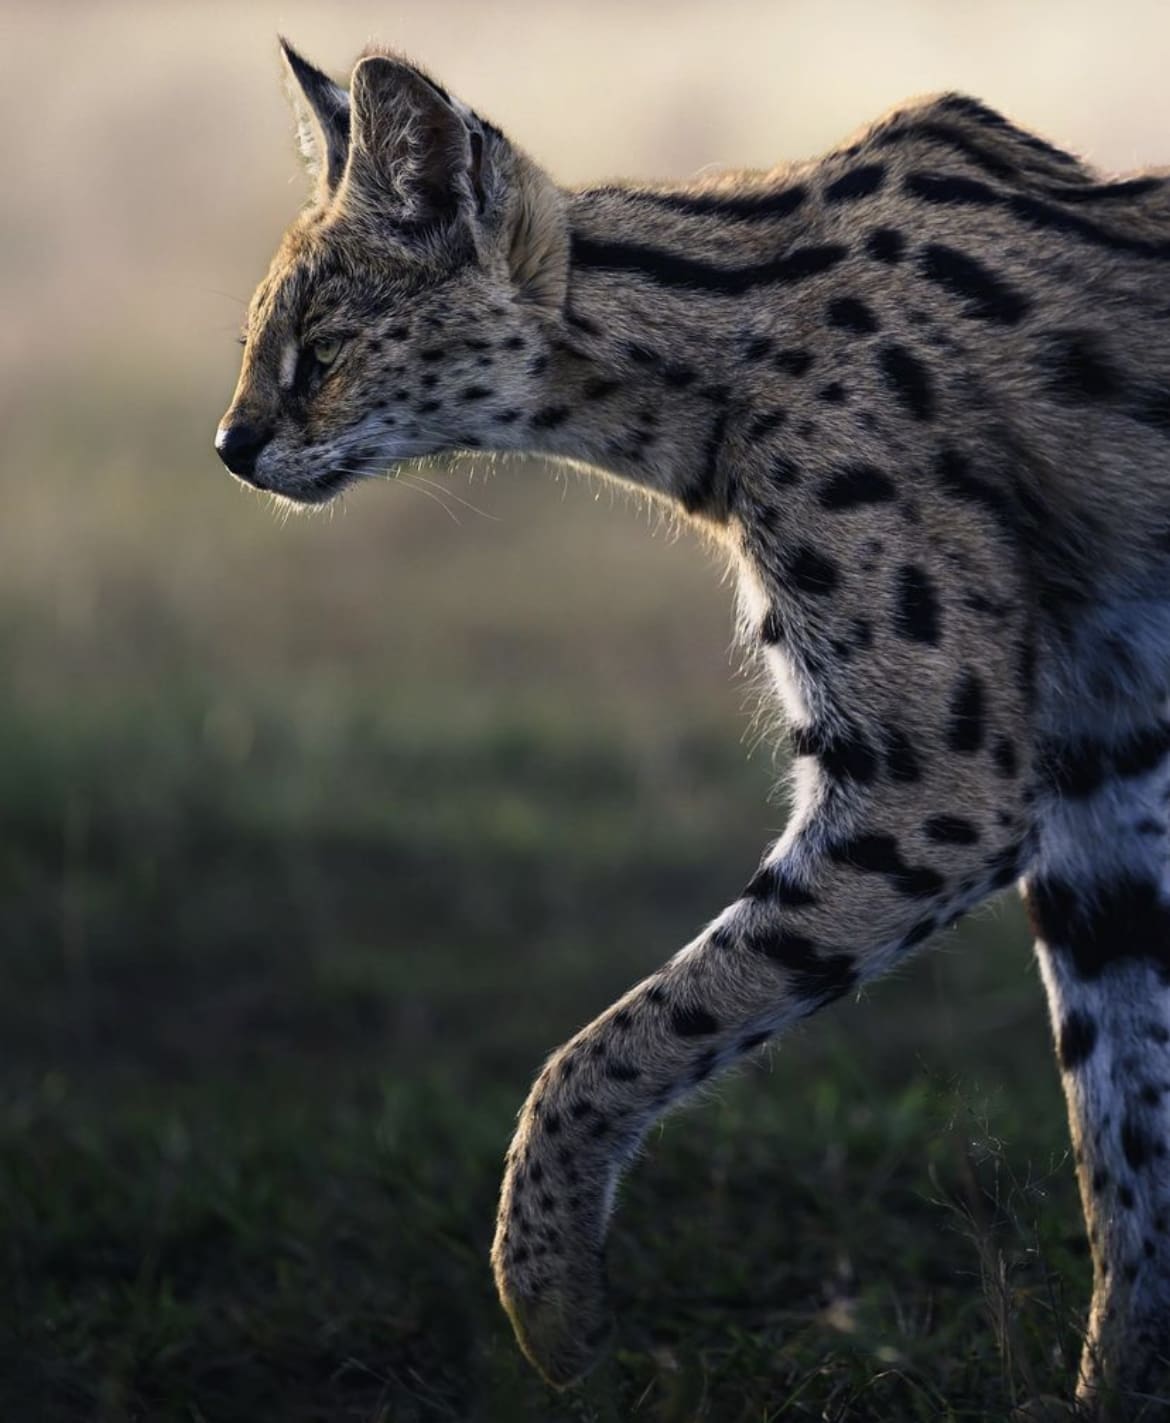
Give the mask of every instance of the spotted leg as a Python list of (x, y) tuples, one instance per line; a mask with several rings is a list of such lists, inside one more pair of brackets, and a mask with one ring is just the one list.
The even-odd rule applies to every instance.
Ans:
[(1078, 1386), (1079, 1397), (1106, 1417), (1138, 1417), (1154, 1395), (1170, 1409), (1170, 846), (1167, 842), (1168, 726), (1154, 719), (1110, 743), (1081, 741), (1063, 745), (1052, 759), (1051, 791), (1040, 807), (1036, 856), (1025, 888), (1061, 1066), (1094, 1271), (1091, 1309)]
[(525, 1106), (508, 1155), (493, 1255), (497, 1285), (523, 1350), (551, 1383), (565, 1385), (587, 1371), (608, 1330), (602, 1257), (604, 1234), (619, 1174), (646, 1131), (671, 1103), (781, 1030), (886, 969), (953, 915), (1014, 879), (1020, 850), (1006, 828), (982, 830), (956, 813), (953, 800), (948, 811), (912, 825), (856, 816), (849, 832), (816, 817), (780, 843), (744, 892), (705, 932), (565, 1045), (545, 1066)]

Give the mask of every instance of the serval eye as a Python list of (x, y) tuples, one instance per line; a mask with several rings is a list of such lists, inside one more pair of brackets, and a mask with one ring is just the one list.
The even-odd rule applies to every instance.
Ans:
[(312, 343), (311, 350), (316, 361), (323, 366), (328, 366), (335, 362), (342, 348), (343, 343), (339, 340), (332, 340)]

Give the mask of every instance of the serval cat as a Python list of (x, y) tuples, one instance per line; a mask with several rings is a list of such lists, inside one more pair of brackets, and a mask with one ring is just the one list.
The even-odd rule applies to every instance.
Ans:
[(228, 468), (254, 487), (313, 504), (401, 460), (453, 450), (532, 451), (600, 469), (669, 501), (723, 544), (737, 570), (743, 634), (769, 667), (790, 728), (795, 796), (791, 819), (738, 898), (673, 957), (551, 1056), (533, 1087), (508, 1154), (492, 1258), (500, 1295), (525, 1352), (551, 1382), (567, 1385), (588, 1370), (607, 1332), (602, 1245), (619, 1173), (652, 1123), (698, 1084), (893, 965), (974, 906), (1018, 881), (1030, 910), (1067, 1099), (1095, 1278), (1078, 1391), (1093, 1406), (1166, 1388), (1170, 1370), (1170, 759), (1170, 185), (1153, 173), (1114, 182), (972, 99), (949, 93), (902, 107), (823, 159), (676, 186), (558, 187), (520, 148), (411, 64), (379, 49), (362, 55), (344, 88), (283, 46), (316, 185), (250, 304), (240, 381), (215, 443)]

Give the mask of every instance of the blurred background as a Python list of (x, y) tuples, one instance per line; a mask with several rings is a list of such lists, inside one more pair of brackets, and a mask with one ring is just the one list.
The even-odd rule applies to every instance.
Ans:
[(609, 1258), (620, 1316), (618, 1353), (586, 1390), (556, 1398), (520, 1362), (492, 1295), (486, 1260), (498, 1172), (513, 1116), (544, 1054), (680, 945), (734, 894), (785, 816), (731, 641), (730, 592), (706, 551), (612, 487), (532, 465), (435, 467), (432, 484), (365, 486), (327, 514), (285, 519), (228, 479), (210, 446), (236, 377), (242, 307), (305, 192), (276, 55), (277, 30), (340, 77), (368, 38), (400, 46), (570, 183), (615, 176), (684, 178), (712, 165), (765, 166), (824, 149), (908, 94), (964, 88), (1111, 170), (1170, 159), (1169, 22), (1160, 3), (743, 1), (662, 3), (55, 4), (5, 0), (0, 16), (3, 202), (0, 230), (0, 1413), (7, 1420), (1003, 1418), (1022, 1397), (1067, 1386), (1087, 1294), (1087, 1268), (1041, 994), (1015, 905), (994, 908), (859, 1003), (841, 1005), (655, 1133), (624, 1194)]

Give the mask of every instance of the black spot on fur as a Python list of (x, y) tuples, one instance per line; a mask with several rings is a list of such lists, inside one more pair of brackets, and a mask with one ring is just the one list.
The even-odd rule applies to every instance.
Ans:
[(975, 259), (944, 244), (928, 244), (922, 254), (920, 269), (922, 276), (965, 303), (963, 314), (969, 318), (1005, 325), (1017, 325), (1031, 308), (1031, 301)]
[(720, 408), (716, 412), (708, 432), (701, 463), (694, 477), (681, 491), (680, 499), (685, 509), (692, 513), (702, 509), (709, 504), (715, 489), (719, 466), (719, 458), (730, 414), (726, 408)]
[(943, 877), (931, 868), (923, 866), (910, 866), (902, 859), (896, 839), (892, 836), (881, 834), (860, 834), (831, 847), (829, 853), (833, 860), (864, 872), (887, 876), (897, 891), (910, 897), (928, 897), (940, 891), (946, 885)]
[(891, 780), (904, 784), (917, 783), (921, 778), (921, 769), (918, 757), (912, 744), (904, 732), (898, 726), (888, 725), (883, 729), (884, 748), (887, 772)]
[(1115, 773), (1123, 778), (1136, 777), (1148, 774), (1159, 766), (1170, 751), (1170, 723), (1162, 722), (1132, 734), (1112, 749), (1112, 762)]
[(980, 837), (977, 827), (969, 821), (955, 815), (943, 813), (929, 818), (923, 825), (923, 832), (927, 839), (939, 844), (958, 845), (971, 845), (977, 843)]
[(817, 393), (817, 399), (823, 403), (831, 405), (840, 405), (846, 402), (848, 394), (844, 385), (838, 381), (834, 381), (821, 388)]
[(795, 377), (802, 377), (811, 367), (814, 359), (811, 353), (802, 349), (791, 349), (778, 352), (773, 362), (776, 369), (785, 374)]
[(615, 1081), (624, 1082), (631, 1082), (636, 1080), (641, 1076), (640, 1069), (633, 1064), (625, 1061), (610, 1059), (606, 1064), (604, 1071), (605, 1076)]
[(1112, 746), (1094, 738), (1083, 738), (1072, 741), (1045, 741), (1040, 747), (1039, 768), (1042, 775), (1060, 794), (1073, 798), (1083, 798), (1095, 793), (1113, 776), (1128, 778), (1144, 776), (1156, 769), (1170, 751), (1170, 724), (1160, 722), (1130, 735)]
[(895, 584), (895, 606), (894, 631), (905, 640), (936, 646), (939, 639), (939, 611), (934, 585), (924, 571), (916, 565), (903, 565), (897, 572)]
[(843, 467), (823, 484), (817, 495), (822, 507), (835, 511), (846, 510), (862, 506), (888, 502), (896, 498), (896, 491), (889, 477), (874, 465), (858, 463)]
[(1093, 795), (1104, 783), (1109, 771), (1104, 748), (1098, 741), (1087, 739), (1065, 742), (1043, 741), (1038, 748), (1038, 772), (1062, 797), (1078, 799)]
[(588, 401), (597, 401), (607, 398), (620, 390), (622, 383), (617, 380), (598, 377), (588, 380), (583, 389), (583, 397)]
[(953, 693), (949, 709), (947, 731), (947, 743), (952, 751), (968, 754), (978, 751), (983, 742), (985, 730), (985, 712), (982, 682), (973, 671), (967, 670), (961, 674)]
[(671, 1015), (671, 1025), (674, 1032), (680, 1036), (686, 1037), (710, 1035), (718, 1031), (718, 1021), (706, 1010), (700, 1007), (679, 1005), (673, 1009)]
[(1089, 1059), (1096, 1045), (1098, 1032), (1095, 1018), (1084, 1012), (1074, 1009), (1065, 1018), (1060, 1027), (1058, 1053), (1061, 1064), (1066, 1070), (1073, 1070)]
[(872, 334), (880, 328), (876, 317), (868, 305), (859, 299), (852, 297), (836, 297), (828, 303), (826, 314), (830, 326), (857, 334)]
[(935, 403), (932, 382), (926, 368), (916, 355), (900, 344), (888, 343), (879, 349), (878, 362), (883, 375), (892, 392), (908, 412), (918, 421), (929, 420), (934, 415)]
[(492, 389), (488, 387), (480, 385), (476, 385), (463, 389), (460, 393), (460, 400), (467, 402), (472, 402), (484, 399), (489, 397), (494, 393)]
[(1041, 351), (1041, 363), (1047, 374), (1047, 386), (1051, 394), (1074, 404), (1110, 402), (1121, 393), (1123, 382), (1104, 352), (1099, 338), (1093, 332), (1059, 331), (1048, 334)]
[(748, 428), (747, 435), (750, 440), (756, 441), (764, 439), (782, 426), (786, 421), (787, 417), (786, 412), (779, 410), (774, 410), (757, 416)]
[(1135, 1197), (1132, 1188), (1127, 1184), (1123, 1184), (1118, 1187), (1117, 1196), (1118, 1202), (1121, 1207), (1128, 1210), (1134, 1209), (1135, 1201)]
[(530, 419), (530, 426), (534, 429), (553, 429), (564, 423), (572, 413), (567, 405), (551, 405), (538, 410)]
[(777, 926), (767, 926), (757, 930), (745, 938), (745, 946), (782, 967), (793, 976), (793, 991), (801, 997), (819, 1004), (829, 1002), (849, 991), (858, 979), (852, 955), (837, 953), (820, 954), (814, 942), (805, 935)]
[(1015, 503), (1008, 491), (970, 472), (968, 459), (952, 448), (943, 447), (934, 466), (939, 484), (943, 491), (951, 497), (981, 507), (1006, 532), (1014, 538), (1018, 531), (1019, 522)]
[(1110, 884), (1078, 888), (1056, 876), (1039, 878), (1028, 887), (1027, 906), (1036, 933), (1054, 953), (1068, 956), (1080, 977), (1096, 980), (1110, 964), (1126, 961), (1147, 961), (1156, 964), (1163, 980), (1170, 983), (1170, 909), (1162, 902), (1156, 885), (1144, 879), (1124, 875)]
[(767, 646), (776, 645), (784, 641), (785, 633), (780, 614), (774, 609), (769, 609), (764, 618), (760, 630), (761, 642)]
[(835, 565), (807, 545), (800, 545), (788, 567), (788, 575), (794, 587), (805, 593), (822, 596), (830, 594), (837, 587), (839, 576)]
[(775, 345), (771, 337), (755, 337), (749, 339), (744, 349), (744, 359), (751, 361), (757, 361), (762, 359), (770, 353)]
[(870, 164), (857, 167), (835, 180), (826, 187), (824, 195), (825, 201), (832, 204), (856, 200), (870, 195), (879, 190), (883, 183), (885, 175), (885, 167), (881, 164)]
[(791, 908), (808, 907), (816, 904), (816, 897), (792, 881), (783, 865), (773, 863), (762, 866), (743, 891), (743, 897), (770, 901), (778, 905)]
[(905, 241), (901, 233), (894, 229), (886, 227), (873, 229), (866, 238), (866, 250), (873, 259), (890, 265), (900, 262), (904, 253)]
[(684, 389), (696, 379), (696, 373), (692, 368), (685, 366), (680, 363), (664, 362), (661, 368), (661, 373), (666, 384), (676, 389)]
[(855, 727), (829, 732), (817, 727), (807, 728), (794, 728), (791, 734), (793, 753), (798, 756), (814, 756), (827, 776), (837, 781), (871, 782), (877, 774), (878, 763), (876, 754), (862, 733)]
[(1011, 741), (1001, 736), (996, 741), (992, 749), (992, 759), (998, 774), (1005, 779), (1012, 779), (1016, 776), (1018, 771), (1016, 751)]

